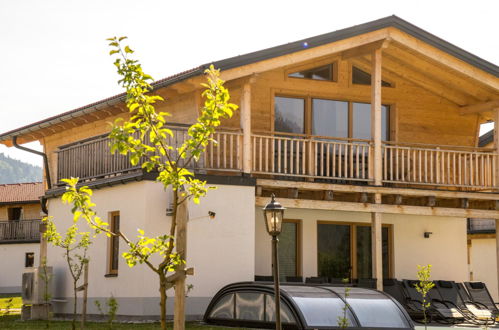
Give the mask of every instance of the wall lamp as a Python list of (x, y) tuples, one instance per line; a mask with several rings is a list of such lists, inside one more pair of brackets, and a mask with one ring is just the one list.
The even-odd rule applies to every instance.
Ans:
[(430, 232), (426, 232), (428, 231), (424, 232), (424, 238), (430, 238), (430, 235), (434, 233)]

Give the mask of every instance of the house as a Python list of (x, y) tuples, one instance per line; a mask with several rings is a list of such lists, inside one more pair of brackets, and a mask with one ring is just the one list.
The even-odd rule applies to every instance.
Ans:
[(39, 264), (38, 258), (40, 237), (39, 228), (41, 217), (41, 212), (40, 197), (44, 195), (44, 188), (42, 182), (36, 182), (32, 183), (4, 184), (0, 185), (0, 259), (3, 265), (0, 274), (0, 293), (21, 293), (21, 280), (22, 274), (25, 268), (34, 267)]
[[(187, 300), (187, 313), (192, 317), (201, 316), (213, 294), (230, 282), (253, 280), (255, 275), (271, 275), (271, 242), (264, 226), (262, 209), (274, 192), (281, 204), (286, 207), (284, 229), (280, 237), (281, 276), (324, 276), (332, 278), (375, 278), (380, 289), (384, 278), (414, 278), (419, 264), (433, 264), (432, 278), (460, 281), (469, 281), (467, 257), (467, 218), (499, 219), (498, 201), (499, 167), (497, 149), (477, 147), (480, 123), (499, 118), (499, 67), (449, 43), (395, 16), (213, 63), (218, 68), (240, 110), (214, 134), (219, 145), (211, 144), (195, 168), (196, 174), (219, 188), (210, 192), (199, 205), (189, 204), (187, 249), (188, 267), (193, 267), (195, 274), (186, 281), (194, 286)], [(169, 227), (168, 209), (172, 198), (155, 180), (155, 176), (129, 164), (127, 157), (109, 154), (108, 123), (117, 118), (130, 118), (121, 94), (2, 134), (0, 142), (8, 146), (38, 140), (43, 146), (47, 161), (45, 168), (47, 208), (62, 231), (68, 224), (69, 208), (58, 199), (65, 190), (60, 179), (74, 176), (94, 189), (95, 210), (114, 227), (132, 236), (139, 227), (147, 233), (164, 233)], [(93, 301), (105, 299), (112, 294), (120, 304), (119, 314), (140, 318), (157, 316), (159, 296), (154, 275), (142, 265), (130, 269), (119, 255), (126, 247), (105, 237), (97, 237), (90, 250), (89, 307), (92, 314)], [(158, 81), (154, 84), (155, 92), (167, 99), (157, 110), (171, 112), (172, 145), (182, 142), (187, 124), (194, 122), (202, 102), (200, 84), (207, 64)], [(48, 259), (57, 281), (55, 313), (70, 313), (71, 284), (60, 249), (48, 247)], [(217, 213), (214, 221), (207, 216), (209, 211)]]

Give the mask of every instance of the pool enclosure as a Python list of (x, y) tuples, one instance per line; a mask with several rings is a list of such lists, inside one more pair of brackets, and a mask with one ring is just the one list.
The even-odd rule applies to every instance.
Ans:
[[(390, 296), (380, 291), (355, 287), (349, 287), (348, 297), (345, 297), (345, 287), (303, 284), (286, 284), (281, 286), (281, 320), (285, 329), (320, 329), (339, 328), (338, 322), (340, 318), (347, 317), (349, 328), (356, 329), (414, 329), (414, 325), (403, 307)], [(204, 317), (205, 322), (212, 324), (243, 327), (274, 328), (275, 317), (274, 300), (274, 291), (272, 283), (242, 282), (228, 285), (221, 289), (210, 302)], [(347, 303), (348, 308), (344, 309)]]

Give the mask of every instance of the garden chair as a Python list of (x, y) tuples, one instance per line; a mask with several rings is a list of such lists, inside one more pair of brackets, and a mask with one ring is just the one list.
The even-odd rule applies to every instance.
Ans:
[(358, 287), (365, 288), (376, 289), (377, 285), (377, 279), (369, 278), (359, 278), (357, 284)]
[[(432, 289), (428, 293), (426, 301), (431, 305), (426, 309), (431, 320), (435, 320), (436, 322), (450, 324), (455, 324), (464, 322), (466, 318), (458, 308), (450, 305), (443, 301), (442, 297), (438, 293), (438, 291)], [(416, 285), (420, 282), (415, 280), (403, 280), (403, 286), (407, 296), (412, 302), (419, 303), (420, 308), (423, 309), (423, 299), (421, 294), (416, 289)]]
[(389, 295), (397, 301), (408, 313), (410, 317), (414, 320), (420, 320), (424, 317), (421, 309), (421, 304), (412, 302), (406, 295), (403, 289), (401, 282), (395, 279), (383, 279), (383, 291)]
[(464, 285), (471, 299), (470, 300), (476, 303), (479, 303), (486, 306), (496, 319), (498, 318), (499, 314), (498, 304), (494, 302), (484, 282), (465, 282)]
[(468, 297), (461, 294), (458, 284), (453, 281), (444, 281), (440, 280), (435, 282), (436, 286), (435, 287), (444, 301), (448, 304), (451, 304), (459, 309), (468, 322), (478, 325), (491, 325), (495, 323), (494, 318), (486, 306), (470, 301)]

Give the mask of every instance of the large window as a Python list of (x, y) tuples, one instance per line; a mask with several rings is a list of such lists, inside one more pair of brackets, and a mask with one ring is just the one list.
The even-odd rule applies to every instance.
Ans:
[[(275, 111), (274, 130), (278, 132), (313, 135), (317, 136), (362, 139), (371, 140), (371, 107), (370, 103), (351, 102), (335, 100), (311, 98), (309, 102), (304, 98), (277, 96), (275, 99)], [(389, 133), (390, 111), (389, 106), (382, 104), (382, 140), (389, 140)], [(310, 125), (306, 124), (309, 117), (311, 121)], [(310, 109), (307, 108), (307, 103), (311, 104)]]
[[(323, 277), (340, 278), (372, 278), (372, 260), (371, 237), (371, 226), (364, 224), (346, 224), (320, 222), (317, 227), (318, 247), (318, 275)], [(389, 226), (382, 226), (382, 233), (383, 278), (389, 278), (391, 274), (390, 269), (390, 246), (391, 242)]]
[(300, 241), (300, 225), (299, 221), (291, 220), (284, 220), (282, 224), (282, 230), (279, 236), (279, 264), (280, 276), (284, 279), (289, 276), (300, 276), (299, 263), (300, 257), (299, 253)]

